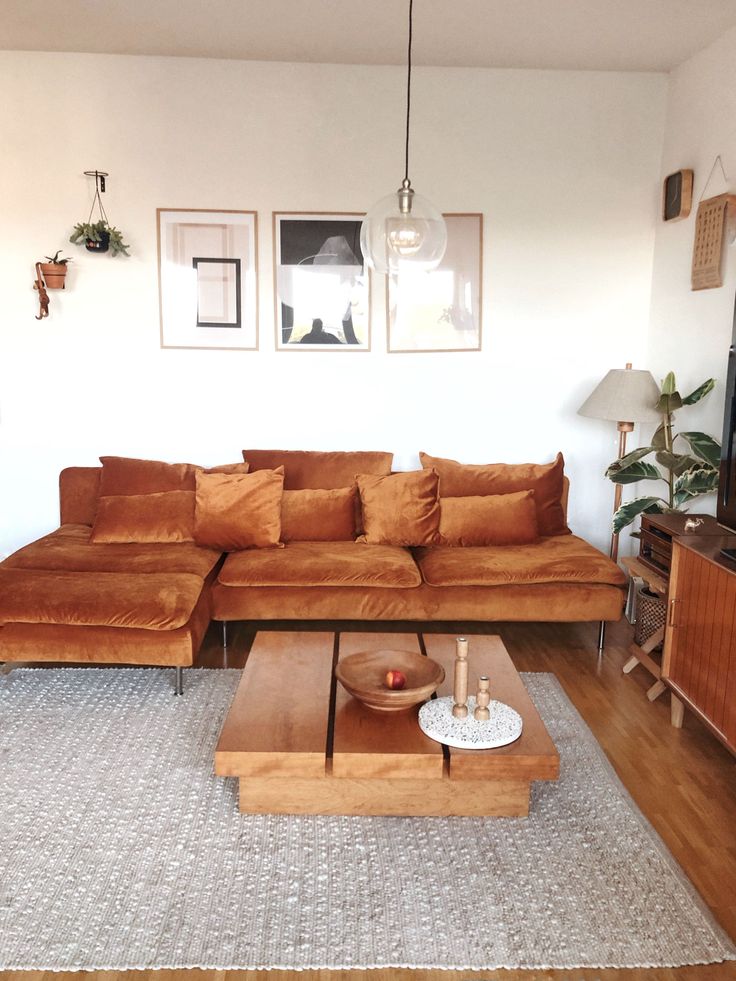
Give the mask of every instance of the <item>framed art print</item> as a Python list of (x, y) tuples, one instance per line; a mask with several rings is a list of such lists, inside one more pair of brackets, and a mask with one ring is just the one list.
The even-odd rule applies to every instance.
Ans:
[(481, 213), (444, 214), (447, 227), (447, 248), (442, 261), (436, 269), (429, 271), (413, 268), (409, 262), (394, 276), (387, 277), (388, 352), (479, 351), (481, 347), (482, 286), (482, 245), (483, 217)]
[(280, 350), (367, 351), (370, 347), (369, 275), (364, 263), (360, 244), (361, 214), (306, 213), (273, 213), (275, 291), (276, 349)]
[(212, 211), (197, 209), (158, 209), (159, 283), (161, 325), (161, 347), (166, 348), (200, 348), (256, 350), (258, 345), (257, 234), (257, 214), (252, 211)]

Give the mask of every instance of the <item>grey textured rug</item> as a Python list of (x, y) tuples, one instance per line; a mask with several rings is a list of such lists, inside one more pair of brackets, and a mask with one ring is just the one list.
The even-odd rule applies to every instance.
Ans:
[(465, 969), (675, 966), (736, 958), (735, 951), (617, 779), (593, 737), (551, 675), (525, 675), (525, 681), (561, 753), (563, 773), (558, 784), (536, 784), (530, 819), (388, 818), (241, 816), (236, 809), (236, 782), (212, 776), (213, 747), (240, 674), (234, 671), (188, 671), (185, 698), (172, 698), (172, 672), (140, 669), (17, 669), (0, 679), (0, 970), (44, 970), (154, 968), (327, 968), (394, 967)]

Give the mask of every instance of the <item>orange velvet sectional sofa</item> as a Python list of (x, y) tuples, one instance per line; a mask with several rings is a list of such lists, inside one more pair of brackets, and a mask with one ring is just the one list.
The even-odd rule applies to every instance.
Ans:
[[(193, 665), (210, 620), (547, 621), (609, 621), (621, 618), (625, 578), (618, 566), (566, 528), (567, 484), (560, 455), (553, 464), (468, 466), (422, 454), (423, 470), (411, 475), (392, 474), (390, 453), (245, 450), (243, 464), (220, 468), (217, 477), (187, 465), (157, 465), (165, 483), (138, 486), (137, 480), (106, 486), (107, 472), (121, 458), (103, 458), (103, 467), (71, 467), (60, 474), (61, 527), (0, 562), (0, 661), (50, 661), (168, 665), (179, 668)], [(237, 514), (225, 496), (255, 486), (269, 486), (272, 518), (274, 485), (280, 502), (275, 545), (222, 550), (222, 519)], [(155, 532), (142, 535), (101, 535), (101, 526), (122, 505), (127, 514), (131, 507), (157, 508)], [(199, 516), (210, 495), (219, 507), (213, 544), (199, 543), (171, 530), (182, 508), (196, 509), (197, 529), (213, 526)]]

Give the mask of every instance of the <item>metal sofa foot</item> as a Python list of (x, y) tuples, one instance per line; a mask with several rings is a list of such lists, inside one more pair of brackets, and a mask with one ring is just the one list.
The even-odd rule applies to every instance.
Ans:
[(174, 692), (175, 696), (183, 695), (183, 667), (175, 667), (175, 690)]
[(603, 652), (604, 648), (605, 641), (606, 621), (601, 620), (599, 624), (598, 641), (598, 655), (601, 656)]
[(227, 641), (227, 621), (221, 621), (222, 625), (222, 645), (223, 649), (227, 649), (228, 644)]

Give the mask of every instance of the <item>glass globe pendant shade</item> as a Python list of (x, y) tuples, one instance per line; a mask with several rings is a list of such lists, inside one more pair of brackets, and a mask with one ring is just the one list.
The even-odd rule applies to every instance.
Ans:
[(431, 202), (411, 189), (409, 181), (405, 180), (397, 192), (379, 200), (367, 213), (362, 223), (360, 241), (364, 259), (368, 266), (378, 273), (395, 275), (403, 263), (429, 270), (437, 267), (446, 252), (447, 232), (444, 218)]

